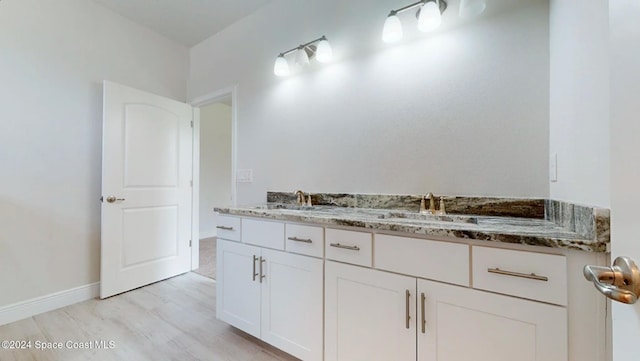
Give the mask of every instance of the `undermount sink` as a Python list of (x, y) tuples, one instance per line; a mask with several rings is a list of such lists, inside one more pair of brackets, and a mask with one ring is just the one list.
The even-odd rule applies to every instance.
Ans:
[(270, 203), (252, 207), (253, 209), (264, 210), (277, 210), (308, 211), (357, 217), (374, 218), (389, 221), (404, 223), (414, 223), (418, 222), (433, 223), (438, 223), (442, 222), (451, 223), (455, 223), (478, 224), (478, 218), (474, 216), (451, 214), (444, 215), (424, 214), (416, 212), (392, 210), (374, 209), (352, 208), (325, 206), (311, 206), (292, 204)]
[(391, 212), (383, 218), (389, 220), (412, 221), (444, 222), (467, 223), (474, 224), (478, 224), (478, 218), (474, 216), (460, 215), (454, 215), (450, 214), (446, 215), (441, 215), (427, 214), (407, 212)]
[(315, 206), (311, 206), (291, 204), (286, 204), (274, 203), (272, 204), (260, 205), (251, 207), (255, 209), (274, 210), (282, 209), (283, 210), (298, 210), (303, 211), (318, 210), (322, 208)]

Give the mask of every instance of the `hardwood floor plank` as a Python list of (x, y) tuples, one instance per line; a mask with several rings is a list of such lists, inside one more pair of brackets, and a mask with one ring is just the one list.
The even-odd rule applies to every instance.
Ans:
[(142, 361), (146, 360), (189, 361), (292, 361), (296, 359), (258, 340), (215, 319), (215, 281), (192, 272), (103, 300), (91, 300), (35, 316), (31, 318), (0, 327), (0, 340), (29, 340), (33, 342), (63, 342), (89, 343), (97, 341), (115, 342), (114, 349), (72, 349), (50, 350), (8, 350), (0, 349), (0, 360), (5, 361)]
[[(0, 327), (0, 341), (31, 341), (32, 345), (37, 341), (45, 340), (45, 337), (38, 327), (33, 318), (29, 318)], [(12, 350), (0, 349), (0, 360), (31, 361), (45, 361), (56, 360), (53, 351), (37, 350), (34, 348), (28, 348), (30, 349)]]

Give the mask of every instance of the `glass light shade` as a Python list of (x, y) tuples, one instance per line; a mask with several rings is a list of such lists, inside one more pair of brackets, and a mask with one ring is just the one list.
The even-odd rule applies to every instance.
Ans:
[(389, 15), (384, 24), (382, 39), (385, 43), (393, 43), (398, 41), (402, 39), (403, 35), (402, 25), (398, 16), (394, 15)]
[(469, 18), (477, 16), (481, 14), (486, 8), (486, 2), (483, 0), (462, 0), (459, 11), (459, 16), (462, 18)]
[(442, 20), (442, 16), (440, 12), (439, 5), (434, 1), (429, 1), (421, 7), (421, 8), (418, 20), (418, 29), (423, 32), (428, 32), (433, 30), (437, 28), (441, 24)]
[(325, 39), (320, 41), (317, 46), (316, 53), (315, 55), (317, 60), (322, 63), (325, 63), (331, 61), (333, 57), (333, 53), (329, 41)]
[(281, 56), (278, 56), (275, 62), (274, 69), (274, 74), (277, 76), (285, 76), (289, 75), (290, 71), (289, 69), (289, 65), (286, 59), (283, 55), (279, 55)]
[(295, 61), (297, 65), (301, 66), (308, 65), (309, 63), (309, 58), (307, 53), (304, 48), (302, 49), (297, 50), (296, 55)]

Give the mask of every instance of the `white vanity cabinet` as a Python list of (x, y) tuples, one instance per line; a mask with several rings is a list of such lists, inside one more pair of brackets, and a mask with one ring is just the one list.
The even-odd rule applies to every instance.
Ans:
[(568, 361), (567, 340), (567, 315), (566, 308), (472, 289), (418, 279), (418, 304), (418, 361)]
[(217, 318), (256, 337), (260, 338), (261, 290), (261, 286), (259, 282), (258, 265), (261, 249), (257, 247), (220, 239), (217, 241), (216, 270), (216, 314)]
[(242, 220), (241, 227), (241, 238), (243, 243), (274, 249), (285, 250), (284, 230), (285, 228), (283, 222), (265, 221), (246, 218)]
[(263, 273), (261, 312), (261, 339), (266, 342), (302, 360), (315, 361), (321, 361), (323, 352), (323, 260), (274, 250), (262, 249), (262, 257), (265, 262)]
[(325, 361), (352, 361), (356, 360), (377, 361), (416, 361), (416, 343), (415, 300), (416, 282), (415, 278), (335, 262), (326, 261), (325, 284)]
[(224, 215), (219, 215), (215, 217), (217, 236), (219, 238), (236, 241), (240, 241), (241, 235), (240, 236), (241, 226), (241, 219), (237, 217), (228, 216)]
[[(437, 241), (376, 234), (374, 240), (374, 269), (327, 261), (325, 276), (325, 361), (369, 360), (468, 361), (510, 361), (516, 358), (523, 361), (568, 361), (567, 326), (566, 294), (566, 261), (563, 256), (497, 249)], [(522, 297), (524, 290), (532, 287), (542, 301), (558, 300), (559, 306), (510, 296)], [(492, 292), (470, 288), (470, 263), (475, 263), (475, 274), (481, 287)], [(488, 273), (498, 277), (495, 287), (484, 279), (488, 269), (501, 269), (507, 274)], [(422, 278), (442, 280), (452, 284), (430, 281)], [(557, 295), (555, 299), (549, 299), (551, 294)], [(472, 258), (470, 248), (475, 248)]]
[(371, 267), (372, 263), (372, 234), (368, 232), (351, 231), (338, 229), (327, 228), (325, 234), (326, 239), (325, 248), (325, 254), (327, 259), (358, 265)]
[(324, 229), (323, 227), (294, 224), (285, 224), (285, 231), (286, 240), (285, 247), (287, 252), (300, 254), (314, 257), (323, 258), (324, 252)]
[[(323, 260), (319, 259), (222, 239), (218, 239), (217, 256), (216, 314), (217, 318), (266, 342), (302, 360), (321, 361), (323, 353)], [(243, 240), (245, 234), (250, 235), (253, 243), (260, 243), (260, 233), (253, 230), (244, 233), (245, 224), (266, 231), (273, 230), (280, 233), (280, 228), (277, 223), (267, 224), (248, 222), (243, 218)], [(269, 245), (280, 245), (275, 236), (271, 234), (263, 234)], [(282, 234), (282, 244), (284, 244), (284, 234)], [(285, 225), (279, 223), (283, 230)]]
[(222, 320), (304, 361), (512, 361), (568, 361), (568, 301), (567, 258), (563, 255), (488, 247), (461, 242), (408, 237), (326, 227), (227, 216), (222, 218), (229, 239), (218, 239), (217, 268), (217, 317)]

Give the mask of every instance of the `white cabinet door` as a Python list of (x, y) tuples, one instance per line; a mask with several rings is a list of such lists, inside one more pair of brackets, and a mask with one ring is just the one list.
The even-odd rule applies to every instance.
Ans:
[(217, 240), (217, 256), (216, 313), (217, 318), (256, 337), (260, 338), (260, 312), (261, 292), (259, 271), (261, 248), (223, 240)]
[[(418, 280), (418, 361), (514, 361), (567, 361), (567, 314), (565, 308), (456, 286), (422, 280)], [(422, 297), (423, 293), (425, 297), (423, 314)]]
[(261, 332), (262, 340), (302, 360), (309, 361), (322, 361), (323, 347), (323, 260), (271, 250), (262, 249), (262, 257), (265, 261), (263, 271), (264, 279), (262, 283), (262, 315)]
[(415, 297), (416, 279), (369, 269), (327, 261), (326, 265), (325, 278), (325, 361), (416, 361), (416, 332), (415, 311), (416, 301)]

